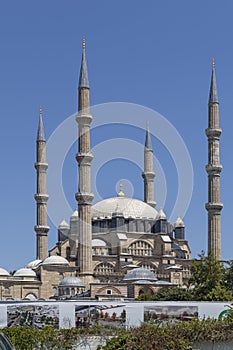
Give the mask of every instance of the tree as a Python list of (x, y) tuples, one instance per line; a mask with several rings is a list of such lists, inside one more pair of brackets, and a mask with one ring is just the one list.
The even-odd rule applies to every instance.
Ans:
[(188, 301), (193, 300), (193, 291), (189, 289), (179, 288), (180, 287), (176, 287), (174, 288), (163, 288), (158, 291), (153, 297), (153, 300), (160, 301), (170, 301), (168, 300), (177, 301)]
[(222, 263), (219, 261), (217, 261), (211, 253), (206, 256), (203, 251), (199, 256), (200, 259), (195, 261), (191, 267), (191, 277), (189, 283), (193, 288), (193, 294), (194, 300), (211, 301), (226, 301), (232, 299), (232, 293), (226, 288), (225, 279), (225, 270)]
[(226, 263), (226, 264), (225, 268), (224, 273), (225, 284), (228, 290), (229, 289), (232, 293), (233, 291), (233, 260), (232, 260), (224, 262)]

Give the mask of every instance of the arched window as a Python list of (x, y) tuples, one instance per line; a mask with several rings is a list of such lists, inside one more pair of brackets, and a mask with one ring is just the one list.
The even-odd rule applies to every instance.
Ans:
[(131, 255), (151, 256), (152, 254), (152, 246), (146, 242), (144, 241), (135, 241), (130, 245), (128, 249), (128, 253)]
[(111, 263), (106, 263), (104, 262), (96, 266), (95, 270), (94, 268), (94, 273), (97, 274), (104, 275), (113, 274), (115, 271), (113, 265), (109, 264)]

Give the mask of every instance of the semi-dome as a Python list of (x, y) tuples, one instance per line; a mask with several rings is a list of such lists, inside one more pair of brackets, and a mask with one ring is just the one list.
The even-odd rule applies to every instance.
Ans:
[(3, 268), (0, 267), (0, 276), (9, 276), (10, 275), (8, 271)]
[(59, 285), (59, 286), (66, 287), (80, 287), (84, 288), (85, 286), (83, 282), (78, 277), (72, 276), (68, 276), (70, 277), (64, 277), (66, 278), (62, 279)]
[(32, 269), (28, 268), (22, 268), (18, 270), (14, 273), (13, 277), (14, 276), (15, 277), (36, 277), (36, 274)]
[(32, 269), (33, 269), (39, 266), (42, 262), (43, 261), (39, 259), (35, 259), (37, 260), (34, 260), (28, 263), (25, 267), (25, 268)]
[(111, 217), (113, 213), (117, 212), (123, 214), (124, 217), (143, 218), (147, 218), (156, 219), (158, 212), (153, 208), (144, 202), (140, 200), (131, 198), (122, 197), (118, 196), (118, 197), (109, 198), (101, 201), (92, 206), (92, 217)]
[(93, 239), (92, 242), (92, 247), (105, 247), (107, 246), (106, 242), (100, 239)]
[(50, 256), (45, 259), (42, 264), (45, 265), (62, 265), (69, 266), (69, 262), (63, 257), (62, 256), (54, 255), (55, 256)]
[(149, 269), (139, 268), (135, 268), (134, 270), (128, 271), (124, 278), (125, 281), (134, 281), (143, 280), (156, 281), (157, 279), (152, 271), (148, 270)]

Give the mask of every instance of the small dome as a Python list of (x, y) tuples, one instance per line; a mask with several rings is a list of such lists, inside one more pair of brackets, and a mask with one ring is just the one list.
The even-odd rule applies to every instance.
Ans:
[(36, 274), (32, 269), (28, 268), (22, 268), (18, 270), (14, 273), (13, 277), (14, 276), (15, 277), (36, 277)]
[(135, 268), (134, 270), (128, 271), (124, 278), (125, 281), (132, 280), (147, 280), (156, 281), (157, 279), (152, 271), (151, 271), (147, 269), (141, 268)]
[(0, 276), (9, 276), (10, 275), (6, 269), (5, 271), (5, 269), (0, 267)]
[(179, 227), (185, 227), (183, 220), (182, 220), (179, 216), (174, 224), (174, 228)]
[(39, 266), (42, 262), (43, 261), (39, 259), (35, 259), (37, 260), (34, 260), (28, 263), (25, 267), (25, 268), (32, 269), (33, 269)]
[(42, 264), (45, 265), (62, 265), (69, 266), (69, 262), (63, 257), (62, 256), (54, 255), (55, 256), (50, 256), (45, 259)]
[(157, 219), (158, 212), (153, 208), (146, 203), (140, 200), (131, 198), (121, 197), (112, 197), (114, 198), (109, 198), (101, 201), (95, 204), (92, 208), (92, 217), (112, 217), (112, 214), (116, 212), (116, 211), (120, 213), (125, 217), (140, 218), (146, 218)]
[(24, 299), (28, 300), (33, 301), (37, 300), (36, 296), (34, 294), (30, 293), (26, 295)]
[(93, 239), (92, 242), (92, 247), (106, 247), (107, 246), (106, 242), (102, 241), (104, 240), (98, 239)]
[(70, 228), (69, 224), (67, 223), (65, 219), (63, 219), (59, 225), (58, 228), (60, 229), (64, 228), (62, 229), (66, 228)]
[(166, 220), (167, 218), (162, 208), (161, 207), (158, 213), (157, 219), (160, 220)]
[(83, 282), (78, 277), (72, 276), (68, 276), (70, 277), (64, 277), (66, 278), (62, 279), (59, 285), (59, 287), (80, 287), (85, 288), (85, 286)]

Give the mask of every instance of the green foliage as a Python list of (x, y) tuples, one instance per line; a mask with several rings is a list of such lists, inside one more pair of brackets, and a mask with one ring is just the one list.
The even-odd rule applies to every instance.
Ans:
[(112, 327), (106, 328), (107, 327), (96, 326), (89, 329), (83, 328), (61, 329), (59, 330), (51, 327), (47, 327), (41, 330), (36, 330), (30, 327), (17, 326), (19, 327), (6, 328), (2, 330), (5, 335), (9, 338), (17, 350), (50, 350), (54, 349), (61, 350), (65, 350), (72, 349), (74, 344), (82, 338), (86, 336), (91, 336), (96, 335), (104, 337), (118, 334), (122, 334), (116, 328)]
[(216, 261), (212, 254), (205, 256), (203, 251), (199, 256), (199, 260), (194, 261), (191, 267), (191, 277), (189, 281), (189, 289), (177, 288), (163, 288), (153, 295), (143, 294), (139, 296), (137, 300), (142, 301), (170, 301), (168, 300), (177, 301), (230, 301), (233, 297), (232, 293), (233, 291), (233, 261), (227, 262), (226, 261), (227, 267), (224, 267), (222, 262)]
[(145, 294), (141, 294), (137, 299), (137, 301), (171, 301), (169, 300), (176, 301), (188, 301), (193, 300), (193, 291), (191, 290), (175, 287), (177, 288), (162, 288), (157, 292), (153, 295)]
[(191, 290), (180, 288), (176, 287), (178, 288), (163, 288), (158, 291), (154, 296), (153, 300), (160, 301), (170, 301), (168, 300), (177, 301), (188, 301), (193, 299), (193, 294), (192, 290)]
[(193, 343), (205, 341), (213, 342), (224, 342), (233, 341), (233, 317), (230, 316), (220, 321), (211, 319), (203, 320), (194, 320), (187, 322), (182, 322), (160, 325), (143, 324), (139, 327), (131, 328), (128, 330), (124, 330), (117, 328), (107, 330), (101, 327), (93, 329), (76, 329), (78, 328), (58, 330), (48, 327), (42, 330), (37, 330), (27, 327), (18, 327), (6, 328), (2, 331), (9, 337), (17, 350), (50, 350), (54, 349), (61, 350), (65, 350), (72, 349), (74, 344), (80, 341), (81, 337), (86, 337), (94, 334), (102, 337), (113, 336), (105, 346), (99, 346), (97, 350), (177, 350), (191, 350)]
[(233, 260), (229, 261), (226, 261), (226, 265), (224, 271), (224, 279), (226, 288), (229, 289), (232, 293), (233, 291)]
[(154, 299), (153, 300), (153, 295), (149, 294), (140, 294), (136, 300), (137, 301), (153, 301)]
[(227, 301), (232, 300), (232, 292), (228, 289), (225, 281), (226, 279), (226, 272), (224, 268), (222, 263), (214, 258), (212, 254), (205, 256), (203, 251), (199, 256), (200, 259), (195, 261), (191, 267), (191, 272), (192, 276), (189, 281), (193, 288), (193, 300), (212, 301)]
[(117, 349), (124, 350), (122, 349), (131, 350), (191, 350), (194, 342), (208, 341), (213, 343), (218, 342), (233, 341), (233, 320), (218, 321), (213, 319), (201, 320), (196, 319), (189, 322), (179, 322), (174, 324), (170, 324), (158, 327), (154, 325), (144, 324), (138, 328), (131, 328), (119, 337), (110, 339), (105, 346), (99, 346), (97, 350), (113, 350)]

